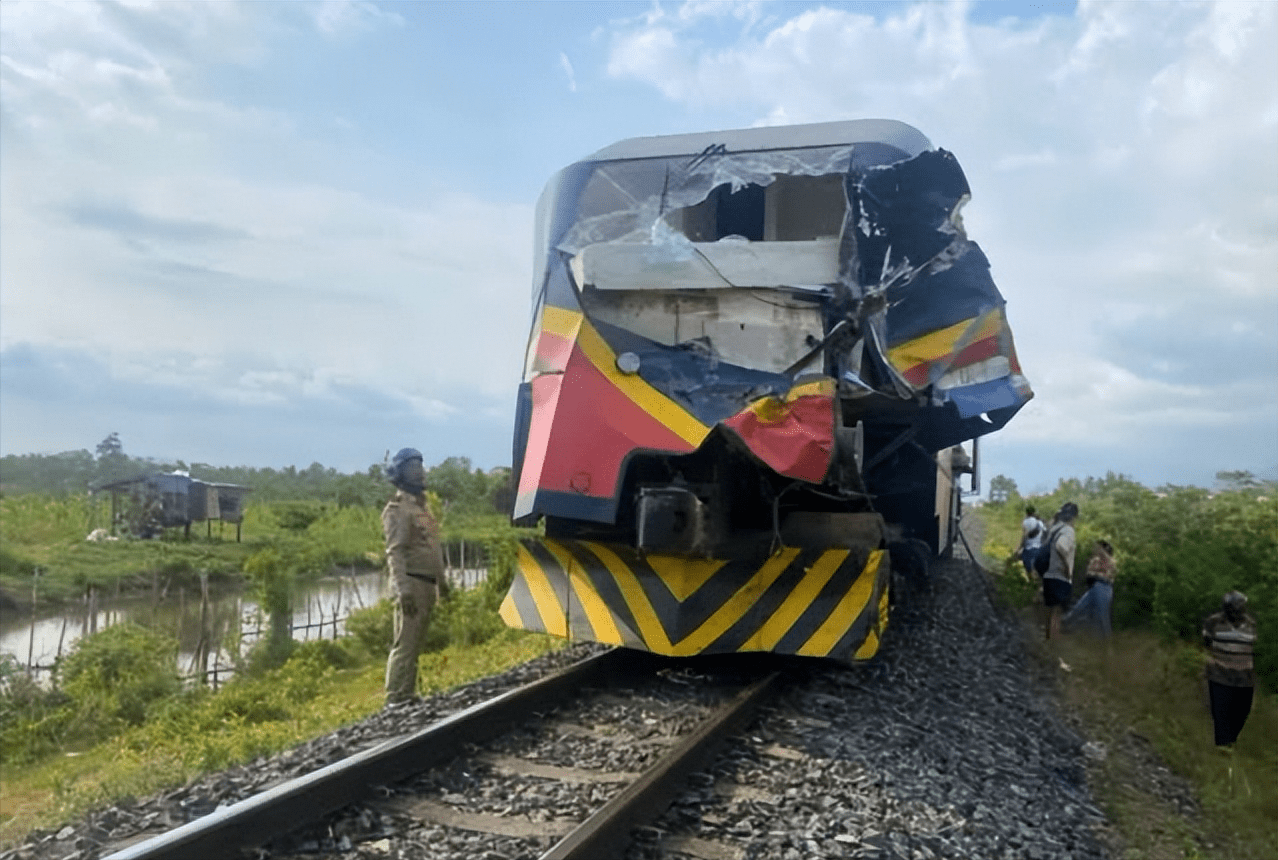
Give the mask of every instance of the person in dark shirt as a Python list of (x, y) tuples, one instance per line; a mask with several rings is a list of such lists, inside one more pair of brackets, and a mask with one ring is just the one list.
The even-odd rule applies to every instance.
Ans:
[(1202, 635), (1209, 657), (1206, 670), (1216, 746), (1229, 747), (1234, 744), (1250, 713), (1255, 686), (1254, 655), (1256, 640), (1256, 623), (1246, 612), (1247, 597), (1240, 592), (1232, 591), (1223, 596), (1221, 611), (1211, 615), (1204, 621)]

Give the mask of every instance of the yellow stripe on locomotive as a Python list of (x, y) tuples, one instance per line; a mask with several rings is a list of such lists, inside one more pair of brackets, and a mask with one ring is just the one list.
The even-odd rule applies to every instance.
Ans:
[(885, 550), (780, 548), (769, 556), (755, 559), (704, 559), (642, 553), (631, 547), (578, 540), (528, 539), (521, 544), (514, 582), (499, 611), (509, 626), (580, 640), (614, 644), (670, 656), (763, 651), (854, 661), (873, 657), (887, 623), (890, 564)]

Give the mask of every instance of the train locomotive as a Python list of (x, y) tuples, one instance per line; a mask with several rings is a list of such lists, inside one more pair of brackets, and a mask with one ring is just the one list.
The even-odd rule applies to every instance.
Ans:
[(515, 524), (544, 524), (544, 536), (522, 541), (514, 580), (499, 612), (510, 626), (672, 655), (760, 651), (858, 661), (875, 654), (889, 618), (892, 556), (942, 554), (953, 539), (957, 476), (968, 469), (962, 444), (1000, 428), (1034, 395), (1019, 366), (1002, 299), (981, 249), (966, 236), (960, 214), (970, 190), (957, 160), (909, 125), (889, 120), (860, 120), (630, 139), (609, 146), (553, 176), (539, 200), (536, 217), (532, 328), (517, 403), (514, 440)]

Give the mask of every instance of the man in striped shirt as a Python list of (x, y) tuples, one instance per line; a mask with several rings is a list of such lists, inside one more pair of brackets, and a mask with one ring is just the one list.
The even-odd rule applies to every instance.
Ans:
[(1232, 591), (1223, 596), (1222, 610), (1204, 620), (1202, 635), (1210, 656), (1206, 668), (1216, 746), (1229, 747), (1234, 744), (1250, 713), (1255, 683), (1253, 660), (1256, 637), (1256, 623), (1246, 612), (1247, 597), (1238, 591)]

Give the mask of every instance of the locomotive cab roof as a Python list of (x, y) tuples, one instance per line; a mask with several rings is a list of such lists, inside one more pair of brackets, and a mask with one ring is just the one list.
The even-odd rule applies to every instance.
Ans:
[(801, 149), (862, 144), (874, 144), (895, 149), (899, 158), (908, 158), (933, 148), (927, 137), (909, 124), (889, 119), (862, 119), (856, 120), (785, 126), (770, 126), (721, 131), (629, 138), (605, 147), (581, 161), (609, 161), (686, 155), (693, 156), (708, 151), (731, 152), (758, 152), (782, 149)]

